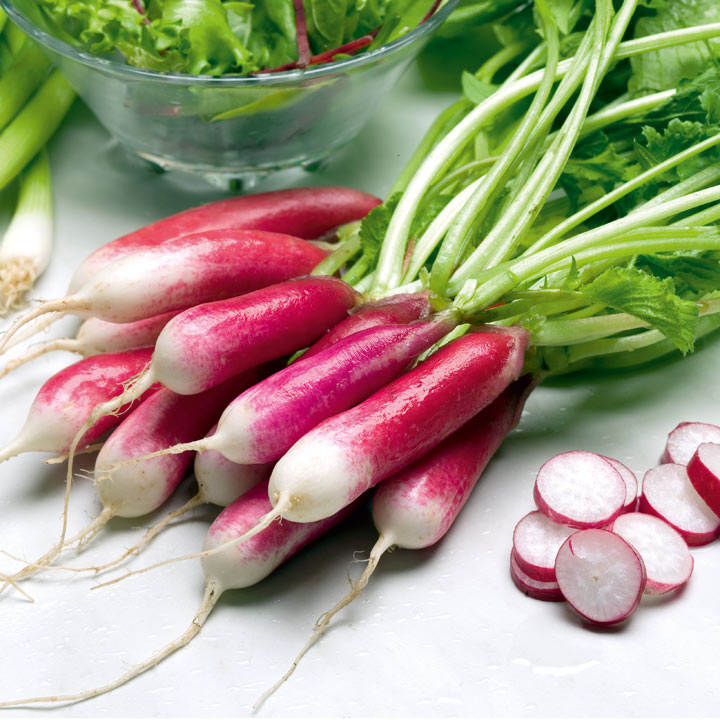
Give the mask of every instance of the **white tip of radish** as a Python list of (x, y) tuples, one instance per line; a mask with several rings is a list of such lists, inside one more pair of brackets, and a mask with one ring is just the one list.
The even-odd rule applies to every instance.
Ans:
[(525, 573), (519, 565), (516, 553), (512, 551), (510, 561), (510, 572), (512, 580), (521, 592), (535, 599), (550, 601), (562, 601), (564, 598), (560, 590), (558, 583), (553, 581), (547, 582), (536, 580)]
[(555, 456), (542, 465), (538, 473), (534, 489), (534, 496), (538, 509), (554, 521), (577, 528), (601, 527), (609, 523), (621, 512), (626, 499), (626, 485), (618, 471), (602, 456), (587, 451), (570, 451)]
[(680, 424), (668, 434), (665, 450), (661, 459), (661, 463), (672, 463), (687, 465), (698, 446), (703, 443), (720, 443), (720, 426), (701, 422), (685, 422)]
[(707, 544), (720, 536), (720, 518), (708, 506), (694, 488), (688, 477), (685, 466), (678, 464), (663, 464), (649, 470), (643, 478), (640, 510), (657, 516), (664, 520), (678, 531), (689, 545), (697, 546)]
[(639, 489), (638, 481), (636, 475), (625, 465), (614, 458), (603, 456), (603, 458), (611, 464), (620, 475), (625, 483), (626, 487), (626, 496), (624, 505), (621, 512), (634, 512), (637, 508)]
[(677, 589), (688, 581), (692, 572), (694, 563), (687, 544), (680, 534), (663, 520), (657, 517), (643, 513), (633, 512), (619, 516), (614, 522), (611, 530), (629, 542), (643, 559), (647, 574), (646, 594), (664, 594)]
[(618, 535), (603, 529), (589, 529), (579, 531), (568, 537), (558, 552), (555, 568), (558, 585), (568, 603), (584, 618), (596, 624), (605, 625), (615, 624), (628, 618), (637, 607), (646, 584), (646, 572), (642, 559), (629, 543)]
[(714, 443), (701, 443), (687, 465), (687, 474), (694, 488), (709, 507), (716, 515), (720, 515), (720, 444)]
[(533, 580), (552, 583), (556, 582), (554, 565), (556, 556), (560, 547), (567, 538), (576, 529), (555, 522), (539, 511), (534, 511), (529, 513), (520, 520), (515, 527), (513, 535), (513, 548), (514, 560), (521, 570)]

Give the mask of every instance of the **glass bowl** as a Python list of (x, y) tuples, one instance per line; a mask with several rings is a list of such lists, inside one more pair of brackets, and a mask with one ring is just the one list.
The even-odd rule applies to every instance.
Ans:
[(24, 11), (28, 0), (0, 0), (9, 17), (41, 46), (102, 123), (124, 148), (165, 169), (176, 169), (202, 174), (213, 180), (239, 178), (246, 182), (270, 172), (295, 166), (312, 169), (355, 137), (379, 103), (436, 29), (457, 5), (458, 0), (450, 0), (424, 23), (386, 46), (326, 65), (259, 76), (228, 76), (216, 78), (155, 72), (132, 67), (122, 61), (84, 53), (43, 31), (29, 20)]

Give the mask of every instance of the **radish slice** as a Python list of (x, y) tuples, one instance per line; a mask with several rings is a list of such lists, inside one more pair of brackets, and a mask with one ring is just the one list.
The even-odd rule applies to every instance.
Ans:
[(705, 502), (716, 515), (720, 515), (720, 444), (714, 443), (701, 443), (687, 465), (687, 473), (692, 485)]
[(638, 500), (638, 490), (639, 488), (637, 478), (633, 472), (626, 466), (614, 458), (603, 456), (616, 470), (620, 475), (625, 483), (626, 487), (626, 494), (625, 503), (621, 511), (623, 513), (636, 511)]
[(583, 617), (596, 624), (605, 625), (615, 624), (628, 618), (637, 607), (646, 583), (646, 572), (642, 559), (627, 541), (612, 532), (602, 529), (588, 529), (573, 533), (563, 544), (558, 552), (555, 567), (558, 585), (568, 603)]
[(698, 446), (703, 443), (720, 443), (720, 427), (712, 424), (700, 422), (683, 422), (668, 434), (665, 450), (661, 459), (662, 464), (672, 463), (687, 465)]
[(626, 485), (618, 471), (602, 456), (587, 451), (570, 451), (554, 456), (539, 469), (534, 489), (534, 496), (538, 509), (554, 521), (577, 528), (601, 527), (611, 522), (622, 510), (626, 497)]
[(564, 599), (557, 582), (545, 582), (537, 580), (524, 573), (519, 564), (516, 553), (512, 550), (510, 561), (510, 571), (511, 577), (516, 586), (520, 590), (527, 595), (536, 599), (550, 601), (561, 601)]
[(689, 545), (696, 546), (710, 543), (720, 535), (720, 519), (708, 506), (694, 488), (687, 475), (685, 466), (678, 464), (662, 464), (648, 471), (644, 476), (639, 511), (655, 515), (664, 520), (678, 531)]
[(556, 556), (560, 547), (569, 535), (575, 532), (574, 528), (557, 523), (538, 511), (533, 511), (524, 516), (516, 525), (513, 535), (513, 552), (515, 560), (520, 569), (533, 580), (552, 583), (556, 582), (554, 565)]
[(612, 530), (628, 542), (639, 554), (644, 562), (647, 574), (646, 594), (664, 594), (679, 588), (688, 581), (693, 569), (694, 562), (686, 542), (678, 532), (660, 518), (643, 513), (633, 512), (619, 516), (614, 522)]

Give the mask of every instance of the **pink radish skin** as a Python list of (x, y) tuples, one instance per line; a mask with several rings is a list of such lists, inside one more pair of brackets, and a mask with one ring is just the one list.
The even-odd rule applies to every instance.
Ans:
[(539, 511), (533, 511), (524, 516), (515, 527), (513, 535), (513, 552), (514, 560), (524, 574), (536, 581), (548, 583), (556, 583), (555, 572), (555, 558), (560, 547), (563, 543), (576, 529), (557, 523)]
[(518, 589), (525, 594), (532, 598), (545, 601), (563, 601), (564, 597), (557, 582), (553, 581), (544, 581), (538, 580), (525, 573), (518, 560), (517, 554), (512, 550), (510, 558), (510, 572), (511, 578)]
[(557, 581), (563, 595), (573, 609), (584, 618), (597, 625), (612, 625), (626, 620), (638, 606), (646, 583), (646, 572), (642, 559), (629, 543), (618, 535), (603, 529), (586, 529), (574, 533), (566, 540), (558, 551), (555, 567)]
[(702, 443), (694, 453), (687, 466), (687, 474), (694, 488), (709, 507), (716, 515), (720, 515), (720, 444), (710, 443)]
[[(151, 359), (152, 347), (117, 353), (111, 353), (93, 356), (75, 363), (53, 375), (42, 387), (34, 399), (24, 426), (14, 440), (0, 450), (0, 462), (24, 452), (50, 452), (56, 454), (67, 454), (74, 437), (78, 433), (96, 405), (119, 396), (123, 390), (123, 385), (142, 372)], [(129, 404), (119, 410), (118, 414), (105, 416), (96, 422), (83, 434), (78, 446), (84, 447), (95, 442), (106, 432), (118, 424), (130, 408)], [(155, 388), (146, 390), (141, 400), (154, 392)]]
[(276, 464), (270, 480), (269, 491), (276, 513), (294, 522), (309, 522), (330, 516), (374, 485), (406, 467), (437, 445), (494, 400), (520, 374), (528, 338), (524, 329), (472, 333), (447, 344), (415, 368), (391, 383), (354, 408), (326, 420), (300, 439)]
[(690, 546), (700, 546), (712, 542), (720, 536), (720, 518), (708, 506), (694, 488), (687, 475), (686, 467), (678, 464), (662, 464), (648, 471), (643, 479), (639, 511), (658, 516), (678, 531)]
[(69, 293), (74, 293), (106, 265), (140, 249), (153, 246), (191, 234), (232, 228), (238, 230), (259, 230), (274, 233), (282, 233), (305, 239), (316, 238), (343, 224), (362, 218), (381, 201), (372, 195), (342, 187), (319, 187), (287, 190), (237, 197), (214, 202), (176, 214), (153, 223), (104, 245), (90, 255), (77, 269), (70, 283)]
[(406, 323), (426, 317), (432, 310), (428, 300), (429, 292), (396, 295), (375, 302), (363, 304), (354, 309), (349, 316), (326, 333), (321, 339), (316, 342), (303, 354), (303, 358), (308, 358), (327, 348), (334, 343), (352, 334), (377, 326)]
[(206, 447), (217, 450), (235, 463), (250, 464), (265, 463), (277, 460), (299, 439), (322, 421), (353, 406), (400, 375), (418, 355), (439, 340), (457, 324), (455, 316), (442, 314), (429, 320), (403, 325), (381, 326), (364, 330), (336, 342), (311, 358), (302, 357), (296, 362), (262, 381), (243, 393), (228, 406), (220, 419), (217, 432), (203, 443)]
[(688, 582), (692, 572), (694, 562), (686, 542), (678, 532), (660, 518), (643, 513), (634, 512), (621, 515), (613, 523), (612, 531), (622, 537), (636, 550), (643, 560), (647, 574), (646, 594), (663, 594), (676, 590)]
[(611, 464), (620, 475), (625, 483), (626, 487), (626, 494), (625, 503), (620, 513), (633, 512), (637, 509), (639, 487), (637, 478), (633, 472), (626, 466), (622, 463), (615, 459), (607, 456), (602, 456), (605, 460)]
[(534, 498), (539, 510), (556, 522), (578, 528), (601, 527), (611, 522), (621, 511), (626, 499), (626, 485), (620, 474), (603, 456), (584, 451), (570, 451), (555, 456), (543, 464), (538, 473), (534, 488)]
[(698, 446), (703, 443), (720, 443), (720, 426), (701, 422), (682, 422), (669, 433), (663, 455), (660, 462), (664, 464), (672, 463), (676, 464), (687, 465)]

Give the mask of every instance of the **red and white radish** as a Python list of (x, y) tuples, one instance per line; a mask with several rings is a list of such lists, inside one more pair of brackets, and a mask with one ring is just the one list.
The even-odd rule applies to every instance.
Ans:
[(641, 557), (626, 540), (608, 530), (593, 528), (578, 531), (569, 536), (558, 551), (555, 566), (557, 582), (563, 595), (573, 609), (586, 619), (598, 625), (612, 625), (626, 620), (638, 606), (646, 583), (646, 571)]
[(613, 458), (606, 456), (602, 457), (611, 464), (620, 475), (625, 483), (626, 487), (626, 494), (625, 503), (620, 513), (633, 512), (636, 510), (638, 502), (639, 486), (636, 475), (625, 465), (619, 461)]
[(664, 464), (670, 463), (687, 465), (698, 446), (703, 443), (720, 443), (720, 426), (702, 422), (682, 422), (669, 433), (663, 455), (660, 462)]
[(353, 189), (341, 187), (317, 187), (275, 191), (217, 201), (167, 217), (105, 244), (93, 252), (77, 269), (70, 283), (69, 292), (74, 293), (106, 265), (140, 249), (153, 246), (191, 234), (232, 228), (236, 230), (255, 230), (286, 234), (305, 239), (318, 238), (336, 227), (362, 218), (381, 201), (376, 197)]
[(660, 517), (677, 530), (689, 545), (694, 546), (707, 544), (720, 537), (720, 518), (708, 506), (694, 488), (689, 479), (684, 465), (667, 463), (648, 470), (643, 479), (639, 510)]
[(617, 470), (603, 456), (584, 451), (570, 451), (554, 456), (543, 464), (538, 472), (534, 488), (534, 496), (538, 509), (554, 521), (577, 528), (601, 527), (611, 522), (621, 511), (625, 503), (627, 492), (625, 482)]
[(29, 321), (46, 313), (57, 313), (57, 317), (69, 313), (121, 323), (130, 322), (211, 301), (239, 295), (310, 272), (325, 255), (323, 251), (303, 240), (289, 236), (258, 231), (226, 229), (186, 236), (152, 247), (141, 249), (102, 268), (72, 293), (63, 298), (42, 303), (16, 320), (4, 335), (0, 344), (1, 351), (13, 335)]
[(557, 582), (555, 581), (545, 581), (539, 580), (525, 573), (518, 560), (517, 554), (512, 550), (510, 557), (510, 572), (511, 578), (518, 589), (525, 594), (535, 599), (547, 601), (563, 601), (564, 597)]
[(714, 443), (701, 443), (687, 464), (687, 474), (693, 486), (700, 496), (715, 514), (720, 516), (720, 444)]
[(693, 558), (685, 541), (679, 533), (663, 520), (655, 516), (637, 512), (622, 514), (614, 522), (611, 530), (626, 540), (638, 552), (644, 563), (647, 575), (646, 594), (664, 594), (682, 587), (689, 579), (693, 569)]
[(524, 574), (537, 581), (551, 583), (556, 582), (555, 575), (555, 558), (560, 547), (567, 538), (575, 529), (569, 526), (555, 522), (539, 511), (533, 511), (524, 516), (516, 525), (513, 534), (513, 551), (514, 561)]

